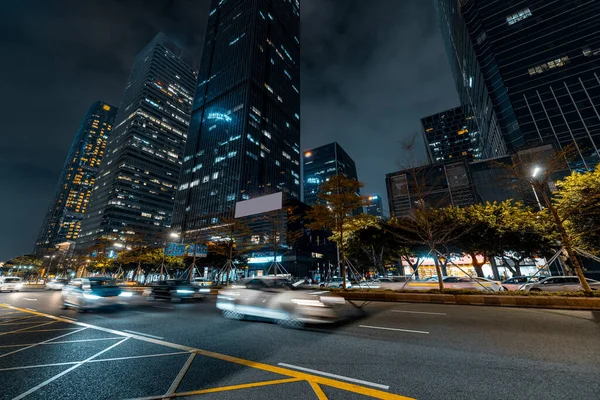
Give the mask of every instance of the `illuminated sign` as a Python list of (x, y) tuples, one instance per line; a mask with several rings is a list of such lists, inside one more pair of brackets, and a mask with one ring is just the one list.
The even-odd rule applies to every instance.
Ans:
[(312, 258), (323, 258), (323, 254), (319, 253), (312, 252)]
[[(255, 264), (273, 262), (274, 257), (270, 256), (272, 257), (249, 257), (247, 263), (250, 264)], [(275, 262), (281, 262), (282, 257), (280, 256), (275, 257)]]
[(307, 178), (307, 183), (312, 184), (318, 184), (320, 183), (320, 179), (315, 177), (311, 177)]
[(231, 122), (232, 120), (232, 118), (226, 114), (213, 112), (208, 114), (207, 119), (212, 120), (218, 120), (227, 122)]

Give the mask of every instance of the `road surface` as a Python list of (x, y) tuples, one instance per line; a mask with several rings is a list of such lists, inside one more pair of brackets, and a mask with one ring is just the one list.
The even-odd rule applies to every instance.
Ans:
[(138, 296), (128, 308), (122, 311), (79, 313), (73, 310), (60, 310), (60, 292), (0, 293), (0, 399), (100, 399), (167, 398), (171, 397), (221, 399), (364, 399), (368, 398), (467, 399), (597, 399), (600, 393), (600, 313), (594, 312), (399, 303), (370, 303), (363, 308), (364, 315), (340, 325), (291, 330), (270, 323), (226, 320), (216, 310), (214, 296), (196, 303), (149, 302)]

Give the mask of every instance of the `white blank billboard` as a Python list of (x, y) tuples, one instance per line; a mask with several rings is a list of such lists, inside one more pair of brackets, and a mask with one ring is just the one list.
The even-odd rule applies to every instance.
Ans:
[(276, 193), (236, 203), (235, 214), (235, 218), (239, 218), (257, 214), (260, 214), (281, 209), (283, 197), (281, 192)]

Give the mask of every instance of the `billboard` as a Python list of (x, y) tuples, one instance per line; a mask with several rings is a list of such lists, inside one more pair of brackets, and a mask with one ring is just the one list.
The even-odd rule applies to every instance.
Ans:
[(207, 248), (205, 245), (197, 244), (190, 244), (188, 247), (188, 256), (194, 256), (194, 253), (196, 257), (207, 257)]
[(259, 214), (282, 209), (283, 197), (281, 192), (276, 193), (236, 203), (235, 212), (235, 218), (239, 218)]
[(169, 243), (165, 250), (165, 255), (170, 256), (177, 256), (181, 257), (187, 254), (189, 256), (194, 256), (194, 252), (196, 257), (207, 257), (207, 248), (205, 245), (197, 244), (189, 244), (189, 245), (177, 243)]
[(165, 255), (170, 256), (184, 256), (185, 254), (186, 249), (186, 245), (177, 243), (169, 243), (166, 248), (165, 251)]

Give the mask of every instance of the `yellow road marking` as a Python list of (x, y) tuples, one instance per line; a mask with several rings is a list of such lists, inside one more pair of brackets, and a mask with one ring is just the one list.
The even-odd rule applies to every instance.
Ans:
[(319, 400), (328, 400), (327, 396), (325, 394), (321, 388), (317, 383), (310, 381), (309, 382), (309, 383), (311, 386), (316, 395)]
[(5, 332), (0, 333), (0, 336), (2, 336), (15, 333), (24, 332), (30, 329), (31, 329), (47, 325), (55, 323), (55, 321), (50, 321), (52, 322), (48, 322), (37, 325), (19, 329), (11, 331)]
[[(5, 304), (0, 304), (0, 307), (4, 307), (23, 312), (46, 317), (59, 321), (90, 328), (113, 333), (164, 346), (188, 351), (192, 351), (205, 356), (246, 366), (257, 369), (275, 373), (281, 375), (288, 376), (290, 380), (281, 380), (284, 381), (297, 381), (304, 380), (318, 384), (328, 386), (342, 390), (356, 393), (382, 400), (415, 400), (411, 398), (387, 392), (319, 376), (301, 372), (285, 368), (262, 363), (191, 347), (154, 339), (137, 335), (127, 334), (122, 332), (75, 321), (68, 320), (63, 318), (30, 310), (23, 309)], [(173, 397), (183, 395), (180, 393), (165, 396), (149, 397), (143, 399), (159, 399)], [(185, 395), (205, 393), (200, 391), (202, 393), (192, 392), (187, 392)]]
[(27, 319), (35, 318), (37, 316), (27, 316), (25, 317), (17, 318), (13, 318), (8, 321), (6, 321), (0, 322), (0, 326), (11, 324), (11, 323), (22, 320)]
[(175, 393), (167, 396), (178, 397), (189, 396), (193, 395), (219, 392), (236, 390), (250, 388), (266, 386), (282, 384), (301, 381), (301, 379), (295, 378), (286, 378), (288, 379), (283, 379), (258, 382), (228, 386), (205, 389), (186, 392)]
[(18, 331), (14, 331), (6, 333), (6, 334), (11, 333), (29, 333), (48, 332), (61, 331), (72, 330), (76, 330), (80, 328), (58, 328), (56, 329), (51, 329), (35, 330), (21, 331), (23, 332)]

